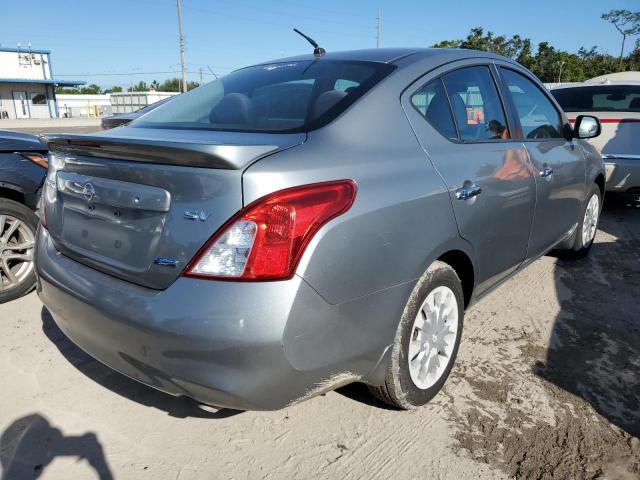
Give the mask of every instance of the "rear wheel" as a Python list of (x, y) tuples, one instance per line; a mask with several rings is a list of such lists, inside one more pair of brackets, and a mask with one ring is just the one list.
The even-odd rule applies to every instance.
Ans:
[(369, 388), (373, 394), (383, 401), (399, 408), (410, 409), (423, 405), (433, 398), (443, 386), (453, 366), (461, 338), (464, 312), (463, 292), (460, 280), (454, 270), (445, 263), (436, 260), (418, 282), (407, 303), (395, 337), (390, 363), (384, 385)]
[(597, 230), (600, 215), (602, 207), (602, 196), (599, 187), (593, 183), (579, 217), (572, 247), (568, 249), (559, 251), (562, 257), (572, 259), (583, 258), (588, 254), (593, 244)]
[(0, 304), (20, 297), (33, 289), (36, 282), (34, 263), (34, 254), (35, 238), (38, 222), (38, 218), (31, 210), (19, 203), (5, 199), (0, 199)]

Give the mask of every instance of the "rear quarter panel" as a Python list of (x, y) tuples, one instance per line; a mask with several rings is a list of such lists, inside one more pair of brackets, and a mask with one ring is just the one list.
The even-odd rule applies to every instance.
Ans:
[(355, 203), (349, 211), (325, 225), (316, 235), (306, 250), (296, 272), (305, 280), (329, 303), (338, 304), (416, 280), (439, 255), (450, 249), (469, 250), (468, 244), (459, 238), (447, 189), (418, 143), (400, 104), (400, 92), (410, 81), (405, 77), (392, 75), (327, 127), (311, 133), (304, 145), (267, 157), (248, 168), (243, 177), (244, 204), (274, 191), (293, 186), (339, 179), (352, 179), (359, 185)]
[(26, 205), (30, 208), (35, 209), (37, 204), (38, 198), (37, 194), (43, 183), (46, 174), (46, 170), (27, 159), (15, 153), (9, 152), (0, 152), (0, 196), (2, 196), (2, 189), (18, 193), (23, 197)]

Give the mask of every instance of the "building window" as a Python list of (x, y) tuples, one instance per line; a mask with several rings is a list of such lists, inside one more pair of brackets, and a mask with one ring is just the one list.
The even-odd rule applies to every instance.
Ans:
[(45, 94), (39, 93), (31, 93), (31, 103), (34, 105), (47, 105), (47, 99)]

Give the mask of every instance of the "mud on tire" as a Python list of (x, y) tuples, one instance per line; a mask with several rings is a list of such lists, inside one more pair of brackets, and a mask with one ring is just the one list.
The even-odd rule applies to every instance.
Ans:
[[(409, 298), (401, 318), (395, 337), (385, 381), (381, 386), (369, 386), (370, 390), (375, 397), (388, 404), (403, 409), (411, 409), (426, 404), (440, 391), (447, 379), (455, 361), (462, 333), (464, 312), (463, 290), (459, 279), (455, 271), (447, 264), (437, 260), (427, 270), (419, 280)], [(457, 327), (453, 349), (445, 369), (435, 383), (427, 388), (419, 388), (412, 379), (408, 360), (409, 344), (413, 335), (414, 323), (425, 300), (432, 291), (441, 286), (446, 287), (453, 292), (457, 306)]]

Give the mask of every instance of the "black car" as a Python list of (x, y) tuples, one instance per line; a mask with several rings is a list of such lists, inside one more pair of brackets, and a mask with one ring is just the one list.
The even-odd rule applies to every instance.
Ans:
[(32, 290), (36, 283), (33, 257), (35, 236), (39, 220), (35, 212), (38, 206), (41, 191), (47, 170), (47, 148), (36, 136), (21, 133), (0, 130), (0, 304), (17, 298)]
[(102, 130), (105, 130), (126, 125), (140, 116), (151, 111), (160, 106), (166, 103), (177, 96), (170, 96), (146, 106), (133, 112), (125, 113), (102, 118), (101, 123)]

